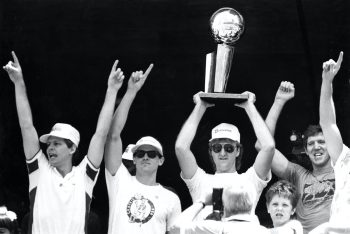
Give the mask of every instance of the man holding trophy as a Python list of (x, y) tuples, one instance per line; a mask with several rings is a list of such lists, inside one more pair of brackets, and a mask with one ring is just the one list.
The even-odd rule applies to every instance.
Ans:
[[(194, 97), (195, 107), (187, 120), (184, 124), (178, 136), (175, 147), (176, 155), (178, 159), (181, 170), (181, 176), (185, 182), (189, 189), (193, 202), (200, 200), (214, 188), (225, 188), (239, 181), (244, 181), (253, 185), (254, 189), (254, 197), (253, 208), (250, 213), (255, 214), (255, 208), (261, 193), (264, 188), (271, 179), (271, 164), (275, 147), (274, 140), (254, 104), (255, 100), (255, 94), (248, 92), (241, 94), (233, 94), (239, 97), (234, 99), (235, 106), (243, 108), (246, 112), (253, 126), (256, 136), (263, 145), (257, 156), (254, 165), (248, 169), (245, 173), (240, 174), (236, 173), (240, 166), (240, 162), (242, 157), (242, 146), (240, 143), (240, 133), (235, 125), (224, 123), (220, 124), (212, 130), (212, 136), (209, 142), (209, 153), (214, 165), (215, 175), (208, 174), (197, 165), (196, 159), (190, 148), (192, 142), (195, 136), (199, 123), (207, 108), (213, 106), (211, 97), (208, 99), (208, 94), (213, 96), (215, 103), (215, 98), (225, 96), (225, 94), (219, 93), (210, 93), (198, 92)], [(235, 19), (242, 19), (238, 12), (230, 8), (223, 8), (214, 13), (212, 19), (228, 16), (226, 21), (222, 20), (223, 25), (215, 25), (220, 29), (225, 29), (223, 35), (228, 38), (233, 37), (237, 38), (237, 33), (241, 33), (236, 26)], [(212, 207), (206, 206), (196, 218), (201, 219), (206, 218), (212, 211)], [(221, 61), (219, 56), (216, 57), (216, 70), (218, 70), (218, 64), (224, 63), (229, 64), (230, 62)], [(217, 77), (215, 81), (211, 80), (210, 84), (217, 82)], [(222, 53), (218, 50), (218, 54)], [(231, 28), (232, 30), (226, 30)]]

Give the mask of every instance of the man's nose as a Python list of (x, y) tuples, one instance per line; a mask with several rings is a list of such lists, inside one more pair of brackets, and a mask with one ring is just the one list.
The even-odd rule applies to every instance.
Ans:
[(223, 146), (220, 152), (220, 155), (225, 155), (226, 152)]
[(314, 148), (318, 149), (321, 148), (321, 144), (320, 144), (316, 142), (314, 146)]

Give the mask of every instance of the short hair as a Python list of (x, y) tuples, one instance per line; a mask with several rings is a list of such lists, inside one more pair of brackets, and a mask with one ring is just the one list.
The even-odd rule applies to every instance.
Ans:
[(224, 189), (222, 197), (225, 214), (226, 217), (233, 215), (240, 214), (246, 214), (250, 213), (253, 207), (254, 201), (254, 190), (251, 184), (243, 181), (238, 182), (233, 185), (225, 188)]
[(296, 188), (293, 184), (288, 181), (284, 180), (280, 180), (271, 185), (265, 194), (266, 202), (267, 206), (271, 202), (272, 198), (276, 195), (283, 197), (289, 200), (291, 203), (293, 209), (296, 208), (299, 197), (299, 193), (297, 192)]
[(73, 165), (78, 165), (80, 161), (79, 158), (80, 158), (80, 154), (79, 151), (78, 146), (75, 145), (72, 141), (68, 139), (62, 138), (65, 143), (66, 144), (68, 148), (73, 148), (71, 147), (76, 146), (75, 152), (73, 153), (72, 158)]
[(305, 149), (307, 146), (307, 141), (309, 137), (314, 136), (315, 136), (321, 133), (323, 134), (323, 133), (322, 129), (320, 125), (309, 125), (305, 131), (304, 132), (303, 137), (304, 135), (303, 140), (303, 145)]
[[(236, 146), (238, 150), (239, 148), (240, 153), (239, 154), (236, 158), (235, 164), (236, 170), (237, 172), (241, 167), (241, 163), (244, 149), (242, 144), (236, 141), (233, 141), (233, 142)], [(216, 166), (214, 162), (212, 157), (211, 150), (212, 143), (216, 141), (216, 139), (210, 142), (209, 141), (208, 149), (210, 161), (212, 164), (213, 170), (216, 171)]]

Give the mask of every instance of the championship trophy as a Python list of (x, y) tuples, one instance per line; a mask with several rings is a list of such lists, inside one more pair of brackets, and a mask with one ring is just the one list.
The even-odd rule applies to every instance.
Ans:
[(234, 50), (233, 46), (241, 37), (244, 31), (244, 20), (240, 13), (232, 8), (225, 7), (218, 10), (211, 16), (210, 23), (211, 31), (217, 45), (217, 51), (207, 54), (206, 59), (205, 84), (205, 92), (199, 95), (201, 98), (209, 102), (214, 103), (220, 100), (232, 100), (235, 102), (242, 102), (248, 98), (248, 95), (225, 93), (227, 83), (229, 76)]

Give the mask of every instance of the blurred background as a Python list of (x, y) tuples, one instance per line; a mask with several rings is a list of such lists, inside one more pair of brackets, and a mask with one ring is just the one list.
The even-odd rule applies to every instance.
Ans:
[[(340, 51), (344, 51), (344, 61), (334, 83), (334, 97), (337, 113), (337, 121), (345, 143), (349, 144), (350, 131), (349, 104), (350, 39), (349, 0), (233, 0), (229, 1), (189, 0), (0, 0), (0, 64), (5, 65), (11, 58), (11, 50), (15, 51), (20, 60), (26, 83), (35, 125), (39, 134), (47, 133), (55, 122), (68, 122), (81, 132), (80, 157), (86, 154), (89, 142), (95, 130), (99, 111), (103, 103), (109, 73), (115, 59), (120, 59), (119, 64), (128, 78), (133, 71), (146, 69), (151, 62), (155, 65), (147, 81), (135, 100), (122, 135), (124, 147), (147, 135), (155, 136), (164, 146), (166, 161), (158, 173), (158, 182), (174, 188), (181, 198), (183, 208), (189, 207), (191, 200), (187, 189), (179, 176), (180, 170), (174, 152), (174, 145), (178, 132), (194, 106), (191, 96), (204, 89), (205, 55), (217, 49), (210, 34), (209, 17), (221, 7), (232, 7), (243, 15), (246, 25), (244, 36), (236, 45), (230, 76), (226, 91), (230, 93), (240, 93), (247, 90), (255, 93), (257, 97), (256, 106), (265, 119), (280, 82), (286, 80), (294, 83), (297, 95), (286, 106), (280, 118), (275, 135), (277, 147), (292, 160), (304, 159), (297, 145), (289, 140), (292, 133), (302, 133), (308, 124), (318, 124), (318, 110), (322, 67), (322, 63), (331, 58), (336, 60)], [(18, 214), (19, 222), (28, 210), (28, 181), (20, 132), (16, 111), (13, 85), (5, 71), (0, 71), (0, 203), (4, 203)], [(240, 129), (242, 142), (245, 149), (242, 168), (239, 172), (243, 172), (253, 164), (256, 154), (254, 146), (256, 138), (245, 111), (229, 103), (208, 109), (198, 129), (192, 148), (199, 166), (212, 173), (207, 148), (211, 129), (221, 122), (233, 123)], [(103, 164), (90, 208), (100, 217), (102, 230), (106, 231), (108, 216), (108, 203)], [(256, 212), (262, 223), (268, 225), (270, 221), (265, 208), (264, 192)], [(119, 101), (125, 91), (127, 81), (117, 96)]]

